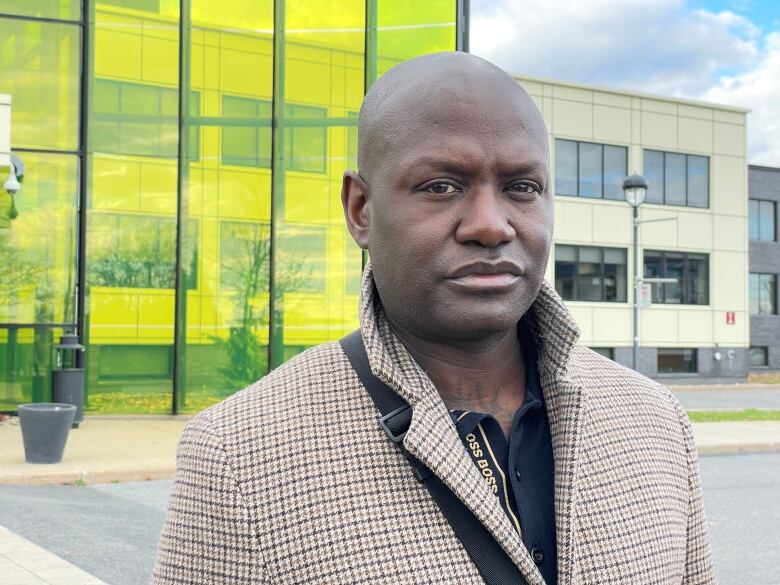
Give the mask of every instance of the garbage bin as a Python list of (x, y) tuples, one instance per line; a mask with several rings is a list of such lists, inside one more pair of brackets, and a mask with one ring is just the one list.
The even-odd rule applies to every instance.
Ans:
[(74, 419), (77, 410), (75, 406), (70, 404), (49, 403), (18, 404), (17, 411), (19, 416), (25, 454), (25, 458), (28, 463), (47, 464), (59, 463), (62, 458), (69, 431)]
[(76, 408), (76, 414), (71, 426), (76, 429), (83, 420), (84, 400), (84, 388), (85, 384), (84, 369), (79, 366), (79, 354), (85, 350), (84, 346), (78, 343), (78, 335), (71, 333), (66, 333), (60, 338), (60, 342), (53, 346), (55, 353), (55, 366), (52, 373), (52, 401), (56, 403), (73, 404)]

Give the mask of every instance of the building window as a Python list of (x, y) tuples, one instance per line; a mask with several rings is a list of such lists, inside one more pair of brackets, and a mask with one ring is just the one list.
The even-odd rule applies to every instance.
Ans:
[(326, 173), (327, 143), (327, 127), (323, 124), (327, 117), (327, 108), (303, 105), (287, 104), (285, 108), (286, 117), (291, 121), (291, 125), (285, 130), (284, 145), (286, 166), (287, 170), (317, 173)]
[(624, 200), (622, 182), (627, 173), (627, 147), (574, 141), (570, 140), (555, 139), (555, 194), (619, 200)]
[(697, 358), (696, 350), (691, 348), (659, 348), (657, 351), (657, 370), (659, 374), (672, 373), (696, 373), (697, 369)]
[[(178, 157), (178, 89), (103, 79), (94, 79), (94, 119), (92, 141), (96, 152), (116, 154), (169, 157)], [(192, 163), (200, 159), (200, 127), (194, 124), (190, 129), (189, 159)], [(190, 114), (198, 117), (200, 110), (200, 93), (193, 90), (190, 94)]]
[(125, 8), (156, 13), (160, 13), (160, 0), (99, 0), (104, 4)]
[(555, 245), (555, 284), (557, 292), (566, 300), (605, 302), (623, 302), (627, 301), (626, 250), (618, 248), (606, 248), (583, 246)]
[(765, 274), (751, 273), (749, 276), (749, 305), (751, 314), (767, 314), (772, 315), (777, 313), (777, 276), (773, 274)]
[(765, 345), (764, 347), (759, 346), (753, 346), (749, 348), (749, 363), (750, 367), (768, 367), (768, 349)]
[(705, 208), (708, 207), (709, 193), (709, 158), (704, 156), (682, 154), (649, 150), (644, 150), (644, 175), (647, 179), (649, 185), (646, 198), (646, 203), (654, 203)]
[(705, 254), (698, 254), (682, 252), (673, 252), (646, 250), (644, 254), (644, 277), (649, 278), (677, 278), (677, 283), (652, 284), (653, 303), (665, 304), (681, 304), (704, 305), (709, 304), (709, 256)]
[[(126, 215), (101, 213), (91, 215), (90, 234), (90, 260), (88, 264), (88, 281), (93, 286), (124, 288), (175, 289), (176, 269), (176, 218), (146, 215)], [(187, 288), (191, 290), (197, 288), (198, 264), (198, 220), (190, 219), (189, 233), (186, 239), (189, 259), (183, 258), (184, 272), (187, 279)]]
[(233, 119), (241, 119), (241, 126), (237, 120), (231, 120), (222, 127), (222, 141), (221, 158), (222, 164), (263, 168), (271, 168), (272, 135), (271, 128), (272, 105), (270, 101), (223, 95), (222, 102), (222, 117)]
[(610, 360), (614, 360), (614, 348), (608, 347), (591, 347), (590, 349), (599, 354), (610, 359)]
[(757, 200), (751, 199), (749, 202), (749, 239), (752, 241), (775, 241), (776, 237), (776, 203), (772, 201)]

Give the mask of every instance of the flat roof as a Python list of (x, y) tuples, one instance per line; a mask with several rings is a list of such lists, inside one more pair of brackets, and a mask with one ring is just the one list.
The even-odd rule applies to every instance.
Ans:
[(509, 73), (512, 77), (520, 81), (525, 80), (542, 83), (558, 85), (587, 90), (620, 95), (637, 97), (662, 101), (679, 103), (713, 109), (717, 109), (747, 114), (752, 110), (745, 108), (685, 98), (664, 96), (631, 90), (618, 89), (604, 86), (592, 85), (549, 78)]
[(753, 170), (759, 170), (763, 171), (776, 172), (780, 173), (780, 168), (755, 164), (749, 164), (748, 167)]

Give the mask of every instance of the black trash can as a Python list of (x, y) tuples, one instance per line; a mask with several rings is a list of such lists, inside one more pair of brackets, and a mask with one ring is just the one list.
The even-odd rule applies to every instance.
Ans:
[(72, 333), (66, 333), (60, 339), (59, 343), (53, 346), (55, 353), (55, 366), (52, 373), (52, 402), (57, 403), (73, 404), (76, 408), (76, 413), (72, 427), (77, 429), (83, 420), (85, 375), (84, 369), (78, 366), (80, 362), (80, 354), (85, 351), (84, 346), (78, 343), (78, 336)]
[(19, 416), (24, 446), (26, 463), (47, 464), (59, 463), (62, 458), (69, 431), (76, 414), (76, 406), (69, 404), (53, 403), (18, 404), (17, 411)]

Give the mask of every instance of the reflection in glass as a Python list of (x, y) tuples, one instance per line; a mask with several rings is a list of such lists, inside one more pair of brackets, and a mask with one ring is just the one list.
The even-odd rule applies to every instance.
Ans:
[(604, 145), (604, 198), (615, 200), (624, 200), (623, 181), (627, 175), (627, 148), (607, 145)]
[(81, 0), (3, 0), (0, 12), (6, 14), (39, 18), (70, 20), (74, 21), (79, 19), (81, 15)]
[(577, 142), (567, 140), (555, 139), (555, 193), (561, 195), (577, 195), (578, 172), (577, 169)]
[(749, 365), (752, 367), (768, 367), (768, 348), (765, 346), (754, 346), (749, 348)]
[(13, 129), (13, 144), (15, 148), (28, 148), (77, 151), (78, 147), (79, 107), (79, 46), (80, 26), (73, 24), (58, 24), (47, 22), (0, 18), (0, 75), (2, 79), (2, 93), (10, 94), (13, 101), (11, 125)]
[(579, 195), (583, 197), (602, 197), (602, 145), (582, 142), (579, 145), (579, 166), (578, 164)]
[(668, 373), (695, 373), (697, 370), (696, 355), (696, 349), (678, 348), (659, 348), (657, 351), (657, 368), (659, 374)]
[(646, 203), (664, 203), (664, 156), (662, 152), (650, 150), (644, 150), (644, 156), (643, 173), (648, 182), (648, 189), (646, 195)]
[(664, 186), (665, 204), (686, 205), (686, 159), (685, 155), (673, 153), (665, 153)]
[(709, 181), (709, 158), (702, 156), (687, 155), (687, 206), (707, 208), (708, 206)]

